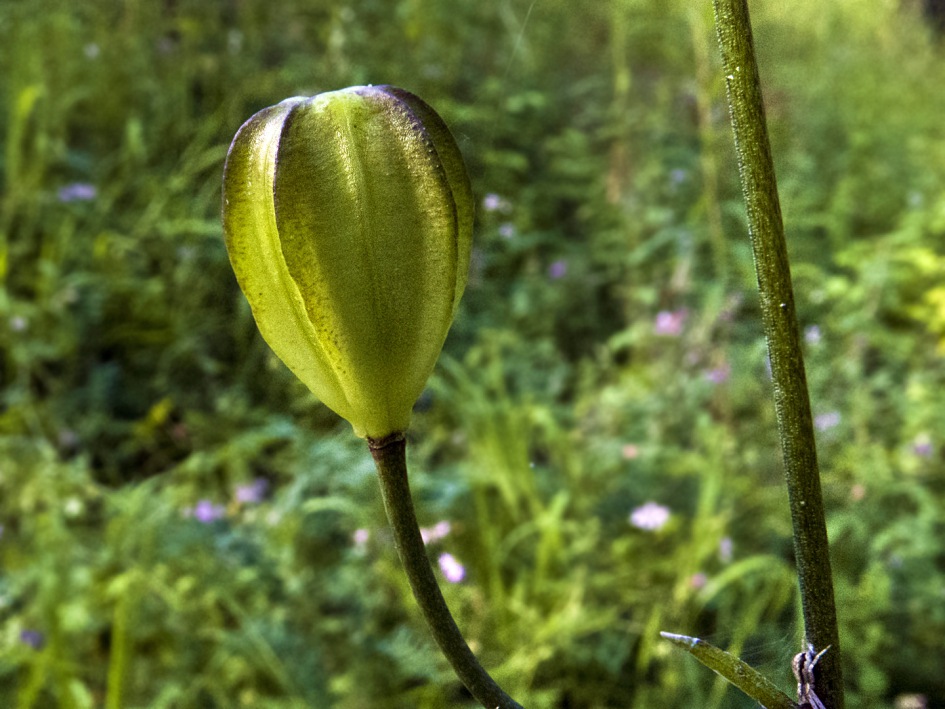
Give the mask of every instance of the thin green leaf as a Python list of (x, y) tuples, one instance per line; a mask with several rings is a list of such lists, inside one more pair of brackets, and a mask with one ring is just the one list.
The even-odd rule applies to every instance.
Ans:
[(798, 709), (798, 705), (762, 674), (735, 656), (698, 638), (665, 632), (660, 632), (661, 636), (694, 656), (698, 661), (724, 678), (733, 685), (768, 709)]

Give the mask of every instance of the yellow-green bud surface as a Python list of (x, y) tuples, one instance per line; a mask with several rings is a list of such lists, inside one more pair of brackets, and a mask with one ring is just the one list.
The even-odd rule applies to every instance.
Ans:
[(474, 204), (461, 153), (444, 122), (427, 104), (409, 92), (389, 86), (363, 86), (283, 101), (254, 115), (237, 131), (224, 168), (223, 223), (229, 259), (264, 339), (295, 375), (326, 405), (350, 422), (359, 436), (377, 439), (406, 430), (412, 409), (437, 360), (468, 278)]

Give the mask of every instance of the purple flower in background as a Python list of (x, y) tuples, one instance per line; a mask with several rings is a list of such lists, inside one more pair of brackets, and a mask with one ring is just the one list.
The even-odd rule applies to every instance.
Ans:
[(728, 380), (731, 372), (730, 364), (726, 363), (721, 366), (707, 371), (704, 376), (706, 380), (714, 384), (719, 384)]
[(448, 582), (453, 583), (459, 583), (465, 578), (465, 568), (450, 553), (444, 553), (439, 556), (438, 561), (441, 570)]
[(352, 540), (357, 551), (363, 552), (365, 549), (370, 537), (370, 533), (368, 529), (362, 528), (358, 528), (352, 535)]
[(515, 227), (511, 222), (507, 222), (500, 225), (498, 230), (500, 235), (501, 236), (506, 239), (510, 239), (515, 236), (516, 231)]
[(564, 260), (557, 260), (549, 266), (548, 271), (549, 277), (554, 280), (560, 279), (566, 275), (567, 271), (567, 262)]
[(727, 564), (731, 562), (733, 558), (733, 540), (729, 537), (725, 537), (720, 540), (718, 553), (720, 561), (725, 564)]
[(697, 590), (701, 589), (705, 586), (708, 581), (708, 578), (706, 574), (701, 572), (697, 572), (690, 577), (689, 584), (691, 588)]
[(670, 171), (670, 181), (673, 186), (677, 186), (686, 180), (687, 176), (687, 171), (681, 168), (677, 168)]
[(634, 526), (642, 530), (649, 531), (656, 531), (662, 528), (668, 522), (670, 515), (670, 508), (651, 501), (633, 510), (630, 516), (630, 523)]
[(840, 423), (841, 419), (840, 413), (835, 411), (831, 411), (816, 416), (814, 420), (815, 427), (818, 431), (823, 432), (835, 427)]
[(200, 500), (192, 510), (192, 514), (195, 519), (201, 523), (208, 524), (222, 518), (225, 514), (225, 508), (221, 505), (215, 504), (208, 500)]
[(427, 544), (441, 540), (449, 534), (451, 530), (451, 525), (449, 521), (441, 521), (431, 528), (421, 528), (420, 532), (424, 543)]
[(97, 189), (94, 185), (86, 183), (72, 183), (59, 189), (58, 194), (59, 201), (65, 203), (77, 201), (89, 201), (95, 199), (97, 195)]
[(20, 641), (34, 649), (40, 649), (43, 647), (45, 640), (44, 635), (39, 631), (27, 629), (20, 632)]
[(920, 457), (927, 458), (933, 456), (934, 450), (930, 437), (926, 434), (919, 434), (915, 439), (912, 447), (914, 454)]
[(486, 211), (491, 212), (496, 211), (503, 207), (504, 201), (498, 194), (492, 193), (487, 193), (483, 199), (483, 207)]
[(816, 325), (812, 325), (805, 328), (804, 334), (804, 338), (807, 343), (811, 345), (816, 345), (820, 343), (822, 339), (822, 333), (820, 327)]
[(654, 330), (657, 335), (672, 336), (679, 336), (682, 332), (684, 323), (687, 316), (687, 312), (684, 308), (676, 311), (661, 311), (657, 314), (654, 325)]
[(260, 503), (264, 499), (269, 487), (268, 481), (263, 478), (257, 478), (251, 483), (237, 486), (235, 492), (235, 498), (239, 503), (246, 504)]

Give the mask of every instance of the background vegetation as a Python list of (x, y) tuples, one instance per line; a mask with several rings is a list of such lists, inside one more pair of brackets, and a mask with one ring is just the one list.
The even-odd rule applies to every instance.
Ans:
[[(708, 3), (671, 0), (568, 1), (272, 0), (0, 0), (0, 118), (4, 143), (0, 213), (0, 697), (2, 707), (238, 707), (437, 708), (470, 705), (420, 622), (390, 543), (367, 446), (305, 391), (263, 345), (226, 261), (219, 221), (220, 178), (227, 145), (243, 119), (282, 98), (370, 82), (402, 85), (434, 104), (454, 129), (469, 164), (480, 204), (471, 285), (434, 380), (418, 406), (412, 431), (413, 486), (448, 599), (474, 648), (510, 693), (530, 708), (749, 707), (710, 673), (657, 638), (659, 629), (700, 635), (742, 654), (791, 691), (790, 658), (800, 647), (789, 523), (752, 270)], [(945, 53), (916, 9), (890, 0), (797, 1), (753, 8), (819, 436), (850, 707), (945, 707), (945, 385)]]

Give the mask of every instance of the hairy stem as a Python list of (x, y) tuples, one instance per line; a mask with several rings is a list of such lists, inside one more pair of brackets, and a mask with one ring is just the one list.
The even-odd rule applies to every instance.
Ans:
[(427, 555), (416, 518), (408, 482), (404, 436), (399, 434), (380, 440), (370, 440), (369, 443), (379, 476), (383, 499), (397, 549), (406, 572), (411, 588), (436, 642), (460, 679), (474, 697), (487, 709), (523, 709), (504, 692), (480, 664), (464, 640), (442, 596)]
[(837, 623), (824, 511), (811, 413), (797, 322), (785, 238), (746, 0), (714, 0), (717, 33), (722, 57), (744, 198), (746, 204), (764, 326), (773, 379), (775, 404), (791, 510), (795, 552), (807, 641), (818, 649), (833, 647), (817, 667), (816, 693), (827, 709), (844, 709)]

